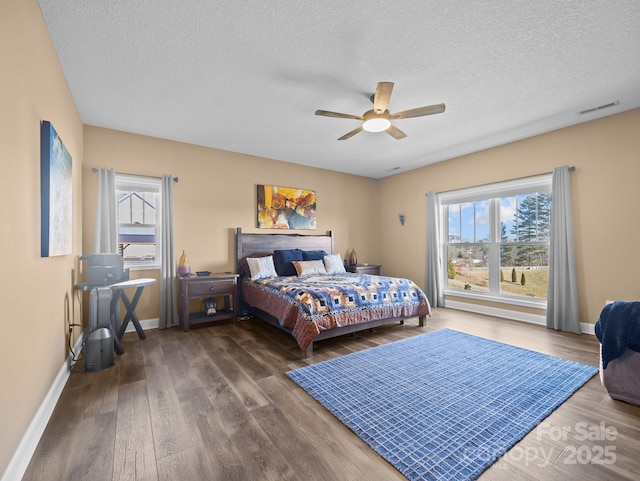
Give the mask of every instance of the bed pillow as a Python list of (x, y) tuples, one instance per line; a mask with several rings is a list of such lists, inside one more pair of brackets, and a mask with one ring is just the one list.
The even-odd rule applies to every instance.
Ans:
[(319, 260), (323, 260), (326, 254), (327, 253), (323, 250), (317, 250), (313, 251), (303, 251), (302, 256), (303, 254), (303, 258), (302, 260), (306, 261)]
[(280, 276), (293, 276), (297, 275), (296, 270), (292, 263), (294, 261), (303, 261), (303, 251), (300, 249), (289, 249), (285, 250), (274, 250), (274, 261), (276, 273)]
[(331, 275), (345, 273), (346, 271), (342, 258), (340, 253), (330, 255), (326, 255), (324, 258), (324, 262), (325, 268), (328, 274)]
[(249, 258), (246, 259), (248, 264), (252, 280), (256, 280), (273, 277), (277, 277), (277, 275), (274, 264), (273, 260), (273, 256), (265, 256), (267, 257)]
[(311, 260), (307, 261), (294, 261), (293, 264), (297, 272), (298, 276), (309, 275), (326, 275), (328, 271), (326, 271), (322, 260)]

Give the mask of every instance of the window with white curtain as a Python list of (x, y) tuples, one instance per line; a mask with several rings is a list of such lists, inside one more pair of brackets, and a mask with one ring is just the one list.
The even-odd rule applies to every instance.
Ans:
[(118, 251), (124, 257), (125, 267), (132, 269), (159, 269), (161, 264), (160, 236), (161, 228), (161, 179), (116, 174), (115, 180), (117, 209), (118, 239)]
[(442, 234), (444, 289), (445, 293), (462, 297), (477, 298), (543, 308), (546, 304), (548, 280), (549, 239), (551, 196), (551, 174), (439, 193), (442, 207), (443, 230)]

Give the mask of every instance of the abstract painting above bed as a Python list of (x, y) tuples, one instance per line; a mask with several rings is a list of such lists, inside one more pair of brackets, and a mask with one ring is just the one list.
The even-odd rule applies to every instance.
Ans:
[(345, 273), (336, 275), (317, 275), (278, 277), (256, 280), (245, 279), (241, 287), (244, 301), (251, 305), (258, 306), (279, 320), (281, 326), (292, 330), (292, 334), (303, 351), (321, 331), (381, 319), (400, 319), (430, 314), (430, 306), (424, 293), (413, 281), (402, 278)]
[(310, 190), (268, 185), (257, 185), (257, 218), (258, 228), (269, 229), (316, 229), (316, 193)]

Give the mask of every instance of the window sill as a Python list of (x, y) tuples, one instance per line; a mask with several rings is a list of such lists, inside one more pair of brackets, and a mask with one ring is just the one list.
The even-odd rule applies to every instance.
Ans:
[(127, 264), (125, 263), (124, 267), (129, 269), (131, 271), (135, 271), (156, 270), (160, 270), (162, 265), (158, 264), (147, 264), (143, 265), (137, 264)]
[(450, 296), (496, 303), (512, 305), (534, 309), (547, 310), (547, 301), (542, 299), (534, 299), (511, 296), (498, 296), (487, 293), (472, 292), (456, 289), (444, 289), (444, 294)]

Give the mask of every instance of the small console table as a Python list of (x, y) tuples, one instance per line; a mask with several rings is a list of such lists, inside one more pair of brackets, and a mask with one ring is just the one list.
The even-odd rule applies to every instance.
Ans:
[[(231, 273), (212, 273), (206, 276), (178, 276), (178, 310), (180, 326), (187, 333), (190, 325), (200, 323), (231, 319), (235, 322), (238, 311), (239, 298), (237, 292), (237, 285), (238, 275)], [(210, 297), (223, 297), (223, 306), (218, 307), (215, 314), (208, 315), (203, 311), (193, 312), (189, 310), (189, 301), (195, 299), (205, 299)]]
[[(153, 278), (139, 278), (101, 286), (90, 286), (86, 283), (82, 283), (76, 284), (75, 288), (84, 291), (90, 291), (95, 288), (99, 287), (110, 288), (112, 292), (109, 309), (109, 322), (108, 326), (114, 338), (114, 348), (117, 354), (123, 354), (124, 350), (120, 341), (126, 330), (128, 323), (132, 322), (140, 340), (147, 338), (142, 328), (135, 310), (143, 290), (145, 286), (150, 285), (157, 281)], [(117, 306), (121, 299), (126, 309), (125, 317), (120, 325), (117, 317)], [(137, 288), (132, 298), (130, 300), (125, 291), (128, 288)], [(97, 309), (97, 306), (90, 306), (90, 309)]]

